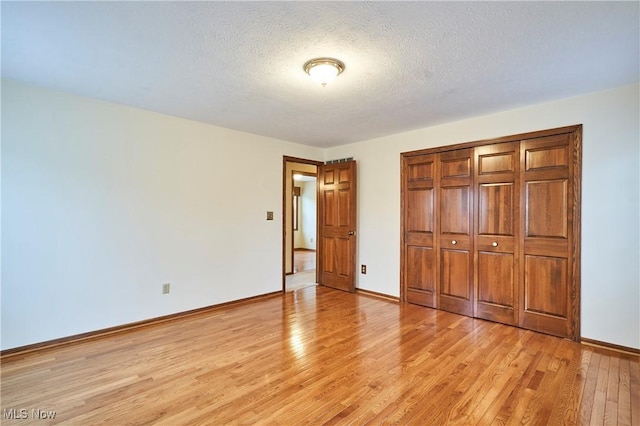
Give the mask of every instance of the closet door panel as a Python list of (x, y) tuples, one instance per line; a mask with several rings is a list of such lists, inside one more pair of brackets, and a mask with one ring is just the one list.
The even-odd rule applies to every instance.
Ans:
[(471, 202), (469, 185), (461, 187), (447, 187), (441, 189), (441, 215), (440, 219), (441, 223), (441, 235), (450, 234), (460, 234), (468, 236), (470, 228), (470, 204)]
[(567, 258), (544, 256), (535, 256), (529, 255), (525, 257), (525, 275), (524, 280), (526, 296), (524, 310), (558, 318), (562, 320), (566, 319), (568, 311), (567, 306), (567, 293), (565, 290), (567, 286), (568, 268)]
[(474, 280), (475, 290), (474, 311), (476, 317), (514, 325), (517, 324), (519, 280), (518, 273), (519, 252), (518, 241), (520, 232), (519, 217), (519, 164), (520, 158), (518, 142), (480, 146), (475, 149), (476, 172), (474, 185), (476, 189), (475, 210), (476, 229), (474, 258), (476, 267)]
[(572, 239), (574, 199), (570, 153), (570, 133), (521, 141), (521, 166), (524, 170), (522, 186), (522, 199), (525, 205), (522, 217), (524, 237), (523, 246), (524, 261), (521, 267), (521, 273), (524, 279), (519, 322), (521, 327), (563, 337), (576, 338), (572, 303), (577, 303), (573, 284), (572, 259), (571, 255), (573, 243)]
[(471, 158), (470, 154), (471, 150), (462, 150), (458, 151), (453, 151), (441, 154), (440, 163), (441, 177), (445, 179), (457, 178), (458, 177), (464, 180), (472, 176), (471, 169)]
[(433, 249), (429, 247), (407, 246), (407, 261), (406, 283), (410, 290), (411, 302), (416, 304), (427, 305), (431, 303), (435, 289), (435, 254)]
[(517, 198), (515, 184), (512, 182), (503, 182), (499, 183), (486, 183), (478, 185), (478, 235), (496, 235), (513, 236), (517, 222), (514, 222), (514, 203)]
[(434, 188), (418, 188), (416, 189), (411, 189), (407, 191), (407, 232), (412, 233), (417, 232), (429, 234), (433, 235), (433, 222)]
[(552, 179), (548, 180), (537, 180), (527, 181), (525, 188), (526, 216), (525, 220), (526, 228), (525, 233), (526, 237), (532, 237), (555, 238), (566, 239), (568, 235), (568, 179)]
[(434, 235), (437, 221), (436, 214), (436, 154), (403, 157), (402, 168), (403, 218), (404, 226), (402, 238), (403, 242), (403, 259), (402, 282), (403, 300), (428, 307), (436, 307), (436, 282), (437, 270), (435, 240)]
[(439, 191), (438, 210), (439, 224), (437, 236), (438, 258), (438, 308), (473, 317), (473, 185), (473, 149), (461, 149), (454, 151), (440, 153), (437, 170), (439, 171)]
[(558, 135), (548, 136), (543, 138), (539, 138), (539, 143), (536, 145), (529, 144), (524, 152), (525, 172), (552, 170), (567, 170), (571, 165), (570, 147), (568, 140), (569, 134), (564, 133)]
[(512, 310), (515, 303), (514, 293), (515, 287), (515, 280), (514, 255), (510, 253), (499, 253), (483, 251), (479, 251), (477, 264), (478, 284), (477, 299), (479, 304), (486, 304), (498, 307), (502, 307), (508, 310)]
[[(444, 303), (449, 302), (449, 298), (459, 299), (464, 303), (470, 299), (469, 272), (469, 250), (458, 250), (444, 249), (440, 251), (442, 252), (440, 278), (441, 276), (441, 296), (447, 296)], [(450, 305), (455, 307), (455, 304)]]

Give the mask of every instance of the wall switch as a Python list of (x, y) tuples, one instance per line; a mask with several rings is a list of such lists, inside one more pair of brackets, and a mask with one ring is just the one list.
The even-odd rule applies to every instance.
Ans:
[(267, 211), (267, 216), (266, 220), (274, 220), (274, 212), (272, 211)]
[(169, 294), (170, 292), (170, 283), (164, 283), (162, 286), (162, 294)]
[(367, 266), (363, 264), (362, 266), (361, 264), (361, 272), (362, 274), (366, 274), (367, 272)]

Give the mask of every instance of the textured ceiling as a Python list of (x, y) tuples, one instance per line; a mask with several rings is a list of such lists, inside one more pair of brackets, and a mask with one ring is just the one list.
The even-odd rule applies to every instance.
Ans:
[[(477, 115), (633, 83), (639, 81), (639, 2), (12, 2), (2, 1), (2, 77), (303, 144), (327, 147), (392, 134)], [(346, 64), (345, 72), (324, 89), (302, 71), (306, 60), (320, 56), (336, 57)]]

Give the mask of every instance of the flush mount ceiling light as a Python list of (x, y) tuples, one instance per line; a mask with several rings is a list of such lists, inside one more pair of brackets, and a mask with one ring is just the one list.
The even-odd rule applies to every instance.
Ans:
[(305, 63), (304, 68), (305, 72), (309, 74), (312, 78), (320, 83), (324, 87), (338, 75), (344, 71), (345, 67), (344, 63), (336, 59), (330, 58), (316, 58)]

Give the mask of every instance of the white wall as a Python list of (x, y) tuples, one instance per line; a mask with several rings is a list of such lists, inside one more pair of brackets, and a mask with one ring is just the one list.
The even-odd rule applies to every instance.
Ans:
[[(322, 150), (109, 103), (2, 81), (2, 350), (281, 290), (282, 286), (282, 155), (320, 160)], [(161, 295), (162, 283), (171, 283), (171, 294)], [(266, 221), (267, 209), (276, 212), (274, 221)]]
[(583, 123), (582, 281), (581, 309), (582, 337), (589, 338), (634, 348), (640, 348), (640, 174), (639, 86), (635, 85), (527, 107), (325, 150), (325, 159), (353, 156), (358, 163), (358, 264), (368, 264), (368, 274), (358, 276), (357, 287), (399, 297), (400, 214), (400, 152), (478, 140)]
[[(291, 161), (287, 161), (285, 168), (285, 188), (286, 212), (285, 216), (286, 222), (286, 230), (287, 234), (285, 238), (285, 273), (289, 274), (293, 272), (293, 250), (297, 231), (293, 231), (293, 217), (292, 210), (293, 198), (292, 194), (294, 181), (293, 176), (296, 172), (317, 173), (317, 166), (312, 164), (298, 163)], [(308, 159), (312, 158), (303, 158)]]
[[(354, 157), (358, 162), (358, 264), (367, 263), (368, 275), (358, 275), (358, 287), (399, 296), (400, 152), (583, 123), (582, 337), (640, 349), (640, 160), (639, 85), (561, 100), (325, 150), (321, 150), (113, 104), (2, 81), (2, 269), (2, 350), (280, 290), (282, 259), (282, 155), (311, 159)], [(161, 295), (161, 283), (171, 282), (172, 294)], [(264, 220), (268, 209), (275, 212), (274, 222)], [(234, 157), (242, 160), (242, 170), (234, 169)], [(247, 258), (252, 258), (252, 268), (245, 267)]]
[(294, 231), (294, 249), (304, 248), (304, 224), (302, 220), (304, 212), (303, 211), (303, 206), (302, 195), (304, 191), (305, 182), (301, 181), (294, 181), (294, 187), (300, 187), (300, 196), (298, 202), (298, 208), (297, 212), (298, 220), (298, 229)]
[(315, 250), (316, 248), (316, 219), (317, 213), (316, 208), (317, 190), (316, 179), (309, 181), (301, 182), (300, 213), (301, 213), (300, 222), (299, 243), (298, 247)]

